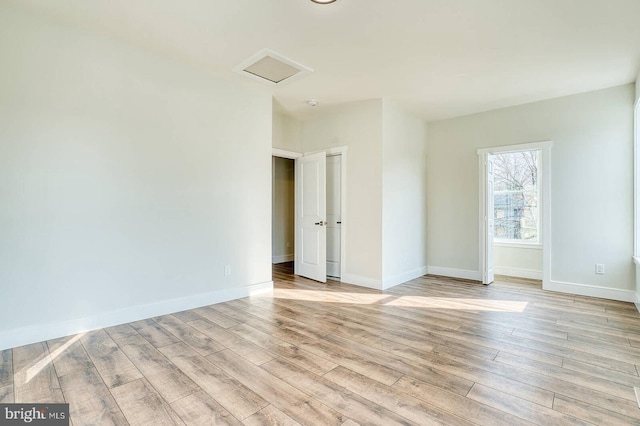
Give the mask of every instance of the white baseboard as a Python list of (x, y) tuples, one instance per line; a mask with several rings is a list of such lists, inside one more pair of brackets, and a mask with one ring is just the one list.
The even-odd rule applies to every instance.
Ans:
[(393, 276), (394, 277), (384, 278), (382, 281), (382, 289), (385, 290), (390, 288), (404, 283), (413, 279), (418, 278), (428, 273), (428, 267), (424, 265), (423, 267), (408, 271), (404, 273)]
[(42, 324), (6, 331), (0, 333), (0, 350), (6, 349), (89, 331), (158, 316), (241, 298), (267, 292), (273, 290), (273, 281), (269, 281), (242, 287), (232, 288), (142, 305), (106, 312), (83, 318)]
[(344, 283), (365, 287), (378, 290), (382, 290), (382, 284), (381, 280), (374, 279), (366, 277), (362, 277), (357, 275), (345, 273), (341, 276), (340, 281)]
[(287, 262), (294, 261), (294, 254), (291, 254), (287, 255), (280, 255), (272, 256), (272, 264), (277, 264)]
[(634, 303), (639, 313), (640, 313), (640, 293), (636, 292), (635, 295), (635, 299)]
[(543, 289), (546, 290), (600, 298), (626, 302), (637, 303), (637, 296), (635, 292), (631, 290), (626, 290), (589, 285), (583, 284), (555, 281), (552, 280), (547, 282), (543, 282)]
[(479, 281), (483, 280), (482, 279), (480, 271), (475, 271), (444, 267), (434, 266), (428, 266), (428, 274), (448, 277)]
[(494, 266), (494, 273), (500, 275), (530, 279), (542, 280), (543, 276), (542, 271), (528, 269), (514, 268)]

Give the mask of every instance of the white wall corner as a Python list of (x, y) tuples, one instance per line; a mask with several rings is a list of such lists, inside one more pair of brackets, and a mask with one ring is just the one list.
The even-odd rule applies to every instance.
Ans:
[(448, 277), (478, 281), (482, 281), (482, 276), (480, 271), (465, 270), (461, 269), (444, 267), (434, 266), (428, 266), (428, 274)]
[(640, 293), (636, 292), (635, 295), (635, 299), (634, 303), (639, 313), (640, 313)]
[(148, 304), (135, 306), (108, 312), (104, 312), (97, 315), (71, 320), (48, 323), (31, 326), (0, 332), (0, 350), (7, 349), (52, 339), (140, 320), (168, 314), (245, 297), (259, 295), (273, 290), (273, 280), (247, 286), (220, 290)]
[(541, 270), (536, 270), (517, 268), (494, 266), (494, 274), (528, 279), (543, 280), (543, 274)]
[(276, 255), (272, 256), (272, 264), (276, 264), (294, 261), (294, 254), (288, 254), (286, 255)]
[(382, 279), (382, 289), (385, 290), (398, 285), (402, 284), (406, 282), (423, 276), (428, 273), (428, 266), (425, 266), (418, 268), (387, 278)]
[(543, 290), (553, 291), (577, 295), (607, 299), (634, 303), (638, 303), (638, 299), (636, 293), (631, 290), (627, 290), (589, 285), (576, 283), (564, 282), (551, 280), (543, 282)]
[(345, 273), (341, 276), (340, 280), (341, 282), (358, 286), (365, 287), (378, 290), (382, 290), (382, 282), (381, 280), (364, 277), (352, 274)]

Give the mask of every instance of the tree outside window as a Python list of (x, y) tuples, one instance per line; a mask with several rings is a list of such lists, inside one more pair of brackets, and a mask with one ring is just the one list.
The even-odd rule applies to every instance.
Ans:
[(539, 243), (539, 181), (538, 177), (539, 163), (539, 150), (507, 153), (493, 155), (494, 165), (494, 240), (501, 241)]

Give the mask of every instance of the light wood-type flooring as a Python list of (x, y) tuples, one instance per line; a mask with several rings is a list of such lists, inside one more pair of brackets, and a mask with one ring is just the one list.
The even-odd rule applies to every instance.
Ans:
[(490, 286), (429, 275), (383, 292), (332, 282), (322, 284), (291, 275), (290, 264), (274, 267), (275, 292), (30, 345), (0, 352), (0, 402), (70, 402), (72, 424), (191, 425), (218, 424), (350, 425), (361, 424), (543, 425), (586, 424), (609, 425), (640, 424), (640, 410), (633, 387), (640, 387), (640, 316), (632, 304), (542, 291), (535, 283), (500, 280)]

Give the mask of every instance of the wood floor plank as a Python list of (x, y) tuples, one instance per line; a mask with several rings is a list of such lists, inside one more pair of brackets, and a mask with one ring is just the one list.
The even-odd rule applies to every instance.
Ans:
[(397, 388), (388, 387), (342, 367), (338, 367), (323, 376), (327, 379), (349, 390), (418, 424), (472, 425), (473, 423), (460, 417), (449, 411), (443, 410), (426, 402), (404, 393), (397, 392)]
[(129, 324), (115, 325), (117, 326), (108, 327), (104, 329), (110, 336), (114, 340), (116, 340), (127, 337), (137, 334), (136, 330)]
[(335, 363), (276, 338), (269, 334), (263, 333), (245, 324), (241, 324), (230, 329), (230, 331), (274, 354), (276, 356), (281, 356), (285, 358), (289, 361), (318, 375), (322, 375), (336, 367)]
[[(520, 381), (533, 384), (550, 392), (560, 393), (566, 396), (574, 398), (589, 404), (607, 409), (614, 409), (624, 415), (640, 419), (640, 411), (637, 404), (627, 399), (618, 397), (589, 388), (552, 377), (539, 371), (533, 370), (496, 362), (495, 361), (493, 371), (498, 374), (508, 377), (513, 377)], [(477, 359), (469, 358), (468, 363), (475, 365), (484, 366), (485, 362), (480, 363)]]
[(93, 364), (90, 359), (80, 341), (81, 335), (74, 335), (57, 339), (47, 341), (47, 345), (57, 374), (60, 377), (78, 371), (93, 367)]
[(142, 373), (138, 370), (106, 331), (102, 330), (85, 333), (80, 340), (93, 364), (108, 387), (111, 388), (139, 379), (143, 377)]
[[(318, 376), (302, 368), (296, 366), (279, 357), (260, 367), (273, 375), (294, 386), (326, 405), (343, 414), (352, 418), (356, 421), (365, 424), (373, 424), (378, 423), (388, 425), (397, 425), (406, 424), (406, 417), (402, 417), (401, 413), (396, 413), (349, 390), (324, 377)], [(439, 423), (425, 413), (420, 424), (435, 424)]]
[[(510, 392), (523, 398), (550, 407), (552, 403), (553, 394), (544, 390), (503, 376), (495, 375), (489, 367), (481, 369), (468, 365), (464, 362), (430, 353), (417, 354), (412, 363), (407, 364), (399, 358), (382, 358), (378, 354), (378, 358), (384, 360), (384, 363), (405, 374), (458, 394), (466, 395), (474, 382), (479, 382), (490, 386), (494, 386), (509, 390)], [(371, 356), (376, 356), (372, 352)]]
[(14, 403), (15, 401), (13, 391), (13, 385), (8, 385), (6, 386), (0, 387), (0, 403)]
[(568, 340), (563, 338), (561, 339), (537, 333), (526, 333), (528, 339), (552, 344), (552, 345), (568, 349), (575, 352), (583, 352), (589, 355), (597, 355), (608, 359), (615, 360), (632, 365), (640, 358), (640, 349), (631, 347), (630, 345), (610, 347), (603, 347), (602, 342), (598, 340), (585, 338)]
[(54, 369), (51, 357), (45, 342), (40, 342), (34, 344), (13, 348), (12, 352), (13, 356), (14, 382), (14, 398), (16, 403), (27, 402), (65, 402), (60, 386), (59, 380)]
[(590, 424), (576, 418), (561, 413), (550, 408), (541, 406), (494, 389), (475, 384), (469, 393), (468, 397), (475, 400), (531, 422), (541, 425), (585, 425)]
[(243, 421), (244, 426), (262, 426), (266, 425), (271, 426), (300, 426), (300, 424), (272, 405), (269, 405)]
[(151, 319), (147, 319), (145, 320), (137, 321), (130, 324), (139, 334), (156, 348), (167, 346), (171, 344), (177, 343), (181, 340), (166, 330), (153, 320)]
[(243, 420), (269, 404), (263, 398), (239, 382), (217, 366), (211, 363), (184, 343), (178, 343), (160, 349), (168, 359), (210, 395), (214, 397), (216, 401), (237, 418)]
[(187, 396), (172, 403), (171, 406), (184, 422), (187, 426), (203, 426), (207, 425), (238, 426), (242, 424), (228, 411), (216, 401), (205, 391), (201, 391)]
[(173, 316), (186, 323), (190, 321), (194, 321), (200, 319), (201, 317), (191, 310), (187, 310), (185, 311), (177, 312), (172, 314)]
[[(477, 332), (477, 334), (467, 334), (461, 331), (458, 331), (454, 333), (440, 332), (441, 335), (454, 339), (464, 338), (469, 341), (478, 344), (491, 345), (496, 348), (521, 356), (532, 359), (536, 359), (542, 353), (563, 357), (568, 357), (576, 360), (610, 368), (627, 373), (631, 373), (634, 369), (633, 364), (603, 355), (596, 354), (579, 351), (549, 342), (544, 342), (516, 336), (505, 337), (487, 332)], [(527, 356), (528, 353), (534, 354), (536, 356)]]
[(410, 377), (406, 376), (393, 385), (393, 388), (407, 394), (454, 414), (463, 413), (465, 417), (481, 425), (509, 426), (522, 425), (530, 425), (532, 423), (500, 410), (481, 403), (469, 398), (445, 391), (440, 388)]
[[(508, 353), (500, 353), (496, 358), (495, 362), (504, 363), (522, 369), (527, 369), (533, 371), (538, 371), (554, 378), (596, 390), (605, 393), (632, 401), (636, 401), (633, 386), (624, 385), (581, 372), (548, 365), (542, 365), (535, 361), (524, 359)], [(640, 386), (640, 380), (636, 383)]]
[(200, 355), (207, 355), (224, 349), (225, 347), (189, 325), (183, 322), (173, 315), (165, 315), (165, 316), (154, 318), (157, 323), (183, 342), (187, 344), (197, 351)]
[(229, 328), (235, 326), (239, 324), (239, 322), (225, 315), (220, 313), (213, 309), (209, 306), (205, 306), (200, 308), (195, 309), (191, 312), (193, 312), (207, 320), (213, 323), (218, 325), (223, 328)]
[(272, 405), (302, 424), (340, 425), (345, 419), (342, 415), (292, 386), (243, 358), (236, 355), (230, 350), (226, 350), (207, 356), (207, 359), (223, 370), (228, 374), (261, 396)]
[(60, 383), (66, 399), (69, 403), (70, 417), (74, 424), (79, 425), (99, 424), (102, 425), (124, 425), (128, 424), (118, 405), (100, 377), (96, 369), (91, 368), (74, 372), (61, 377)]
[(636, 425), (639, 423), (637, 419), (625, 416), (619, 413), (590, 405), (582, 402), (578, 400), (567, 397), (557, 393), (554, 400), (554, 410), (597, 425)]
[(13, 387), (13, 355), (11, 349), (0, 350), (0, 388), (9, 386)]
[(367, 356), (362, 357), (354, 351), (347, 348), (342, 347), (338, 344), (322, 340), (313, 340), (287, 327), (277, 331), (274, 335), (281, 339), (335, 363), (352, 369), (370, 377), (384, 384), (393, 384), (402, 376), (401, 372), (391, 369)]
[[(225, 303), (221, 303), (217, 304), (208, 306), (210, 309), (218, 313), (234, 320), (239, 324), (245, 323), (248, 317), (246, 312), (233, 308), (229, 304)], [(270, 413), (270, 410), (278, 410), (272, 406), (266, 411)]]
[(201, 389), (177, 367), (172, 363), (152, 345), (139, 335), (135, 335), (121, 339), (117, 342), (119, 346), (135, 366), (161, 395), (169, 403), (194, 393)]
[(232, 350), (239, 355), (244, 357), (253, 363), (259, 365), (274, 358), (267, 351), (235, 334), (207, 320), (201, 319), (187, 323), (215, 341)]
[(562, 368), (574, 371), (594, 377), (614, 382), (623, 385), (632, 387), (636, 386), (636, 387), (640, 386), (640, 378), (637, 374), (630, 375), (613, 370), (592, 365), (569, 359), (565, 359), (562, 364)]
[(142, 425), (153, 425), (162, 426), (183, 425), (185, 424), (174, 411), (151, 386), (148, 381), (142, 378), (127, 383), (111, 389), (111, 393), (131, 426)]

